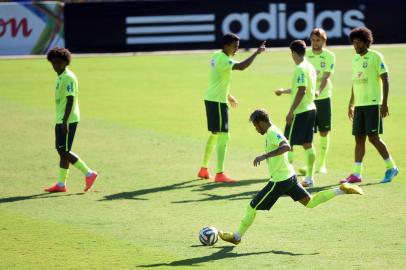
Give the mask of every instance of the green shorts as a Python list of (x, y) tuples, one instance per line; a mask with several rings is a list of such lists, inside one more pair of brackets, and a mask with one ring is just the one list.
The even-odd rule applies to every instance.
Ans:
[(317, 131), (325, 132), (326, 131), (330, 131), (331, 129), (331, 99), (329, 98), (324, 98), (326, 99), (316, 100), (314, 102), (316, 106), (316, 116), (314, 132), (317, 133)]
[(359, 106), (355, 107), (354, 112), (353, 124), (352, 129), (352, 135), (356, 136), (357, 135), (383, 134), (383, 127), (381, 114), (380, 109), (380, 105), (370, 105), (368, 106)]

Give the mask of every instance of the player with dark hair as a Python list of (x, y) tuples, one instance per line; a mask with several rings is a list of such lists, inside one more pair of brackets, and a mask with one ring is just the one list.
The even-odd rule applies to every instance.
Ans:
[(93, 185), (98, 175), (95, 171), (92, 170), (75, 154), (71, 150), (76, 130), (80, 117), (78, 98), (78, 81), (75, 74), (66, 67), (70, 64), (71, 58), (71, 54), (68, 49), (56, 47), (47, 53), (47, 59), (52, 65), (54, 70), (58, 76), (56, 83), (55, 93), (56, 109), (55, 144), (56, 149), (60, 157), (60, 165), (57, 183), (44, 190), (48, 192), (67, 192), (66, 181), (68, 175), (69, 163), (72, 164), (85, 175), (85, 186), (84, 191), (88, 191)]
[(365, 153), (365, 145), (367, 136), (370, 142), (377, 150), (386, 163), (386, 170), (383, 178), (380, 182), (384, 183), (391, 182), (394, 177), (398, 174), (399, 170), (396, 166), (384, 142), (379, 135), (383, 133), (382, 118), (389, 116), (388, 102), (389, 88), (388, 70), (382, 54), (369, 48), (373, 41), (372, 31), (365, 27), (360, 27), (352, 30), (349, 37), (356, 53), (352, 61), (352, 85), (351, 96), (348, 109), (348, 115), (352, 123), (352, 133), (355, 137), (355, 161), (352, 174), (340, 182), (345, 182), (354, 183), (362, 181), (362, 164)]
[(289, 154), (289, 161), (293, 163), (293, 154), (292, 150), (294, 145), (302, 145), (305, 151), (306, 157), (306, 174), (304, 180), (301, 182), (304, 187), (312, 187), (315, 183), (313, 175), (315, 167), (315, 151), (312, 143), (316, 113), (316, 108), (314, 103), (316, 87), (316, 72), (312, 64), (307, 61), (305, 57), (306, 49), (306, 43), (302, 40), (296, 40), (290, 43), (290, 46), (292, 58), (296, 65), (295, 71), (292, 81), (292, 85), (290, 89), (279, 89), (275, 91), (275, 94), (279, 96), (282, 94), (292, 94), (292, 100), (290, 109), (286, 117), (285, 137), (287, 137), (292, 148)]
[[(331, 110), (332, 84), (330, 78), (334, 72), (335, 64), (335, 54), (330, 51), (326, 48), (327, 34), (322, 28), (314, 28), (310, 34), (310, 38), (312, 49), (306, 51), (306, 58), (315, 68), (317, 75), (317, 79), (315, 97), (316, 113), (315, 128), (314, 132), (319, 131), (320, 137), (320, 149), (318, 157), (318, 164), (316, 167), (316, 172), (327, 173), (326, 160), (330, 142), (329, 133), (331, 129)], [(306, 167), (305, 167), (299, 169), (299, 173), (306, 174)]]
[(265, 154), (256, 157), (253, 162), (253, 166), (259, 166), (262, 161), (267, 161), (270, 179), (267, 185), (260, 191), (255, 196), (247, 207), (245, 214), (236, 232), (227, 232), (219, 231), (219, 235), (222, 240), (232, 243), (236, 245), (240, 243), (242, 237), (252, 224), (255, 218), (257, 210), (270, 210), (279, 198), (283, 195), (290, 196), (294, 201), (298, 201), (307, 208), (313, 208), (333, 198), (338, 195), (349, 194), (357, 194), (361, 195), (364, 193), (360, 187), (346, 183), (342, 184), (337, 188), (320, 191), (312, 196), (298, 183), (294, 169), (288, 159), (287, 153), (291, 148), (287, 140), (282, 133), (270, 120), (267, 112), (262, 109), (258, 109), (251, 114), (250, 119), (258, 133), (266, 136), (265, 145)]
[(208, 170), (208, 165), (211, 154), (216, 145), (217, 155), (217, 166), (215, 182), (222, 182), (231, 183), (236, 182), (224, 173), (224, 164), (229, 136), (228, 104), (235, 108), (238, 104), (237, 100), (229, 92), (232, 70), (244, 70), (249, 67), (256, 57), (258, 55), (265, 50), (265, 40), (260, 46), (252, 55), (242, 62), (237, 62), (232, 58), (238, 50), (239, 46), (239, 37), (231, 33), (223, 35), (223, 49), (217, 52), (212, 56), (211, 61), (210, 79), (208, 88), (204, 96), (204, 100), (206, 111), (208, 129), (211, 133), (206, 144), (205, 151), (201, 168), (198, 174), (198, 178), (207, 179), (212, 177)]

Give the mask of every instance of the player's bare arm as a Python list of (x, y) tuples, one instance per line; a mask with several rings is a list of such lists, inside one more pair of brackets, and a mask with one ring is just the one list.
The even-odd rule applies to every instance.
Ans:
[(382, 81), (383, 91), (383, 99), (381, 107), (381, 113), (382, 117), (384, 117), (389, 116), (388, 101), (389, 87), (389, 83), (388, 72), (381, 74), (380, 77)]
[(249, 57), (243, 61), (235, 64), (234, 63), (233, 70), (244, 70), (252, 64), (257, 55), (261, 54), (266, 48), (265, 43), (266, 45), (266, 41), (263, 41), (258, 49)]
[(261, 162), (271, 157), (272, 157), (284, 154), (286, 152), (290, 151), (291, 149), (290, 145), (286, 141), (282, 141), (279, 145), (279, 146), (280, 147), (275, 150), (264, 154), (256, 157), (253, 162), (253, 164), (255, 167), (259, 166)]

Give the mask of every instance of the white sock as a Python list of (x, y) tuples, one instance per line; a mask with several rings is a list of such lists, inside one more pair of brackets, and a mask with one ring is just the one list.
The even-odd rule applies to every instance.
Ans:
[(239, 233), (237, 232), (234, 233), (234, 238), (236, 241), (240, 241), (241, 239), (241, 237)]
[(337, 196), (338, 195), (342, 195), (347, 194), (339, 188), (335, 188), (334, 190)]

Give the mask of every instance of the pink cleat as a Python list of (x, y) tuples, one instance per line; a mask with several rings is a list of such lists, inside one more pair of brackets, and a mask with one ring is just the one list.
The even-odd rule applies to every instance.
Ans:
[(209, 172), (207, 168), (203, 167), (202, 166), (198, 174), (198, 177), (202, 179), (208, 179), (212, 178), (212, 177)]
[(340, 183), (358, 183), (362, 181), (363, 180), (359, 177), (353, 174), (350, 175), (345, 179), (340, 180)]
[(85, 181), (85, 186), (84, 191), (86, 192), (91, 188), (92, 188), (93, 185), (95, 181), (98, 176), (98, 173), (94, 171), (93, 171), (90, 176), (86, 176)]
[(215, 182), (231, 183), (235, 183), (236, 181), (232, 179), (224, 173), (217, 173), (215, 178)]
[(54, 184), (54, 185), (50, 187), (45, 189), (44, 191), (51, 193), (60, 192), (66, 192), (67, 190), (66, 186), (61, 187), (56, 184)]

